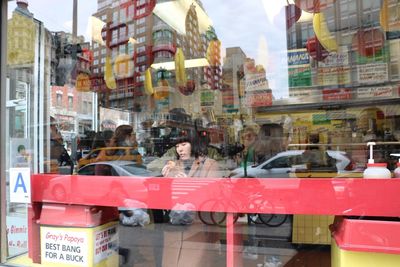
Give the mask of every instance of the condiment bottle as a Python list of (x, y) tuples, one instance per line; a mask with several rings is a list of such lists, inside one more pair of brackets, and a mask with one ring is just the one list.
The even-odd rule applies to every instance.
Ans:
[(395, 156), (399, 157), (399, 160), (396, 165), (397, 167), (394, 171), (394, 178), (400, 178), (400, 154), (390, 154), (391, 156)]
[(385, 163), (375, 163), (373, 157), (373, 146), (377, 144), (374, 142), (368, 142), (367, 145), (370, 149), (370, 157), (368, 160), (367, 169), (365, 169), (363, 174), (363, 178), (370, 179), (381, 179), (390, 178), (392, 177), (391, 173), (389, 169), (387, 169), (387, 164)]

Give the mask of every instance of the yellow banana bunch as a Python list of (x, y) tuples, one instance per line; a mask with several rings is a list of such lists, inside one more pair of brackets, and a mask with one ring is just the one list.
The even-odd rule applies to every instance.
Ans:
[(318, 40), (323, 47), (329, 52), (338, 50), (338, 46), (334, 35), (331, 34), (328, 28), (324, 14), (321, 12), (319, 13), (314, 13), (313, 20), (313, 26), (315, 34), (316, 35)]
[(211, 40), (207, 48), (207, 51), (206, 56), (210, 66), (214, 66), (218, 65), (219, 61), (220, 49), (221, 44), (220, 40), (216, 39), (217, 40)]
[(183, 52), (181, 48), (177, 48), (175, 55), (175, 69), (176, 81), (178, 85), (185, 85), (187, 81), (186, 75), (185, 64), (185, 58)]
[(383, 1), (380, 12), (380, 24), (383, 30), (387, 32), (395, 31), (399, 31), (400, 29), (400, 20), (398, 19), (398, 15), (400, 11), (400, 5), (399, 1), (395, 0), (383, 0)]
[(108, 55), (106, 58), (105, 65), (105, 69), (104, 78), (106, 85), (109, 89), (116, 89), (117, 85), (116, 84), (115, 77), (114, 77), (112, 68), (111, 59)]
[(144, 83), (145, 93), (149, 95), (152, 95), (154, 93), (154, 89), (152, 83), (151, 71), (149, 67), (145, 72), (145, 79)]

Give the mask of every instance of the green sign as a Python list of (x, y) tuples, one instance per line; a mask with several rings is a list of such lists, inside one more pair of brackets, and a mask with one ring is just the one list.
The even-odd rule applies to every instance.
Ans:
[(311, 69), (308, 65), (303, 67), (289, 68), (289, 87), (302, 87), (311, 86), (312, 84), (311, 73)]
[(214, 92), (210, 91), (202, 91), (201, 94), (201, 106), (213, 106), (214, 104)]
[(330, 124), (331, 122), (331, 120), (327, 114), (313, 114), (312, 117), (312, 121), (313, 125), (323, 125)]

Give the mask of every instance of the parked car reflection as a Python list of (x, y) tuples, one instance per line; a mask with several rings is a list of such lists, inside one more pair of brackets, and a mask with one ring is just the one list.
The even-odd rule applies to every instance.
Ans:
[[(146, 202), (148, 195), (147, 188), (144, 183), (144, 180), (140, 178), (157, 176), (152, 172), (147, 170), (145, 166), (137, 164), (131, 161), (107, 161), (92, 163), (87, 165), (78, 170), (78, 176), (70, 175), (59, 176), (52, 178), (49, 184), (49, 191), (55, 201), (67, 201), (79, 197), (83, 201), (91, 201), (100, 198), (106, 198), (117, 203), (121, 203), (128, 199), (132, 200), (132, 195), (129, 191), (128, 185), (123, 182), (129, 180), (129, 184), (135, 183), (135, 189), (134, 200), (142, 202)], [(78, 179), (85, 179), (85, 182), (77, 182)], [(117, 179), (113, 179), (109, 176), (121, 177)], [(97, 184), (101, 184), (101, 186), (94, 186)]]
[[(358, 177), (361, 170), (357, 170), (354, 163), (350, 157), (346, 152), (342, 151), (326, 150), (326, 152), (318, 150), (289, 150), (277, 154), (259, 165), (249, 166), (247, 168), (247, 177), (272, 178), (307, 177), (347, 177)], [(229, 176), (232, 177), (244, 177), (244, 168), (242, 167), (233, 170)]]
[(144, 177), (153, 177), (158, 175), (151, 171), (147, 170), (145, 165), (139, 164), (135, 163), (137, 162), (116, 160), (117, 161), (104, 161), (88, 164), (78, 170), (78, 175), (100, 175), (97, 171), (97, 174), (96, 171), (101, 170), (101, 175), (111, 176), (121, 176)]

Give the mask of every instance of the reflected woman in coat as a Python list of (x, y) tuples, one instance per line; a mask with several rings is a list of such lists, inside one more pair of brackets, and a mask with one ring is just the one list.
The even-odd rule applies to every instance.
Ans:
[(219, 167), (216, 161), (207, 157), (207, 144), (204, 144), (195, 134), (188, 131), (182, 131), (181, 136), (176, 141), (175, 147), (177, 160), (173, 161), (168, 161), (162, 170), (162, 175), (165, 177), (173, 177), (177, 178), (182, 177), (219, 177)]
[[(210, 227), (200, 222), (200, 220), (194, 219), (193, 223), (189, 225), (168, 225), (164, 234), (164, 247), (162, 265), (164, 267), (202, 267), (213, 266), (212, 254), (216, 254), (215, 249), (215, 244), (217, 241), (217, 236)], [(164, 177), (189, 179), (199, 177), (203, 178), (214, 177), (221, 177), (218, 165), (216, 161), (207, 157), (207, 146), (193, 133), (187, 131), (183, 131), (176, 141), (176, 160), (167, 162), (161, 171)], [(213, 194), (207, 191), (207, 194)]]

